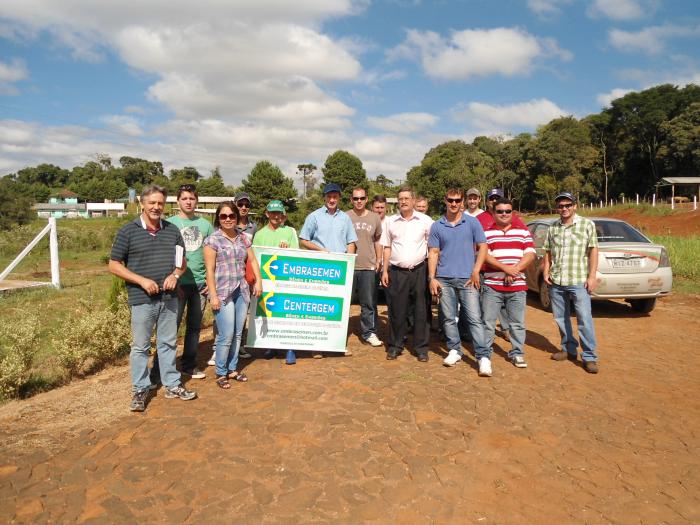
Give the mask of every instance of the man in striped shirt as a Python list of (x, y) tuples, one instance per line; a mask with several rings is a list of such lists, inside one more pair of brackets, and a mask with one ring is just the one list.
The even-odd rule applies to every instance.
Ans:
[(527, 368), (523, 349), (526, 335), (525, 322), (525, 313), (527, 286), (524, 272), (535, 256), (534, 244), (528, 228), (513, 224), (513, 206), (510, 200), (503, 198), (494, 203), (494, 222), (485, 232), (488, 248), (484, 273), (484, 286), (482, 292), (482, 307), (488, 350), (488, 354), (479, 360), (479, 375), (490, 376), (492, 372), (490, 360), (495, 331), (496, 320), (501, 309), (505, 307), (510, 329), (510, 340), (512, 347), (508, 354), (509, 359), (518, 368)]

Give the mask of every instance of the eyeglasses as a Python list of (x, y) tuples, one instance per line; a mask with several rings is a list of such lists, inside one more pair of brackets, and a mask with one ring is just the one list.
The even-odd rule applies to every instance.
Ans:
[(196, 188), (195, 185), (191, 184), (183, 184), (179, 187), (179, 191), (183, 191), (194, 192)]
[(446, 202), (450, 203), (451, 204), (457, 204), (461, 203), (463, 199), (461, 198), (445, 198)]
[(568, 209), (572, 207), (573, 205), (573, 203), (570, 203), (566, 204), (561, 204), (556, 206), (557, 209)]
[(502, 210), (504, 209), (498, 210), (498, 209), (494, 211), (497, 214), (505, 214), (509, 215), (512, 214), (513, 210), (512, 209), (506, 210)]
[(240, 201), (236, 203), (237, 207), (241, 208), (242, 207), (250, 209), (250, 202), (246, 201)]
[(354, 201), (363, 201), (367, 199), (367, 197), (365, 196), (361, 197), (357, 197), (353, 196), (352, 199)]
[(221, 221), (228, 220), (235, 220), (237, 219), (237, 215), (233, 213), (228, 214), (222, 213), (220, 215), (219, 213), (219, 218)]

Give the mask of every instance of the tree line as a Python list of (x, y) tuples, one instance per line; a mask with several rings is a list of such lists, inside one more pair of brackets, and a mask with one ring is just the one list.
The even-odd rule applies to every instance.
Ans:
[[(607, 200), (621, 195), (651, 197), (664, 176), (700, 176), (700, 87), (691, 83), (683, 88), (667, 84), (631, 93), (613, 101), (610, 107), (581, 119), (570, 116), (557, 118), (542, 126), (534, 134), (523, 133), (513, 137), (477, 137), (470, 143), (459, 140), (445, 142), (428, 151), (419, 165), (412, 167), (406, 175), (406, 182), (431, 201), (431, 213), (438, 213), (445, 187), (477, 187), (484, 191), (491, 187), (502, 187), (521, 209), (551, 211), (555, 194), (564, 189), (574, 192), (583, 201)], [(88, 201), (115, 200), (126, 196), (129, 188), (139, 189), (146, 184), (159, 184), (174, 192), (183, 183), (196, 183), (200, 195), (233, 195), (238, 191), (247, 191), (253, 198), (257, 213), (262, 213), (264, 204), (271, 198), (280, 198), (289, 205), (292, 222), (321, 204), (318, 168), (310, 163), (298, 164), (298, 171), (302, 177), (302, 194), (300, 198), (291, 178), (269, 161), (259, 161), (238, 187), (226, 186), (217, 167), (206, 178), (192, 167), (171, 170), (166, 175), (161, 162), (123, 156), (116, 167), (108, 155), (97, 155), (94, 160), (68, 170), (49, 164), (28, 167), (0, 178), (0, 229), (31, 220), (30, 204), (44, 201), (59, 189), (66, 188)], [(339, 150), (329, 155), (321, 169), (323, 183), (336, 182), (347, 191), (357, 186), (369, 187), (369, 194), (396, 192), (397, 184), (380, 173), (370, 181), (360, 159), (346, 151)]]

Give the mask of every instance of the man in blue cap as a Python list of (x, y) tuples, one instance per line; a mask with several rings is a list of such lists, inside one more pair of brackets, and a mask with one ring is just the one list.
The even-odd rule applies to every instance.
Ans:
[(335, 253), (355, 253), (357, 236), (351, 220), (347, 214), (337, 207), (340, 200), (341, 189), (339, 185), (334, 183), (328, 183), (324, 188), (324, 206), (316, 210), (307, 216), (299, 236), (301, 247), (311, 250)]
[[(339, 209), (338, 204), (340, 200), (341, 188), (337, 183), (327, 183), (324, 188), (324, 205), (307, 216), (299, 235), (301, 247), (310, 250), (334, 253), (355, 253), (357, 237), (355, 229), (349, 216), (343, 211)], [(322, 358), (323, 354), (315, 352), (313, 358)], [(345, 356), (353, 355), (351, 351), (347, 348)]]

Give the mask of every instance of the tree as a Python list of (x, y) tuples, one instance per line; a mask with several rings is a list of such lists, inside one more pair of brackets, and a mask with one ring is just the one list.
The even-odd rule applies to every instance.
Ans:
[(250, 194), (252, 201), (252, 211), (260, 216), (264, 213), (265, 207), (270, 200), (277, 199), (282, 201), (289, 207), (294, 207), (297, 194), (292, 179), (283, 174), (280, 168), (268, 161), (264, 160), (258, 162), (247, 176), (242, 183), (241, 190)]
[(470, 187), (476, 187), (484, 191), (494, 185), (496, 170), (496, 161), (491, 157), (472, 145), (458, 140), (444, 143), (430, 150), (424, 157), (420, 165), (410, 169), (407, 176), (407, 181), (417, 194), (421, 194), (427, 197), (430, 204), (429, 213), (435, 214), (441, 211), (439, 207), (446, 189), (452, 187), (466, 189)]
[(350, 191), (354, 188), (360, 186), (366, 188), (368, 187), (368, 181), (365, 170), (359, 158), (346, 151), (338, 150), (327, 157), (322, 171), (324, 175), (324, 184), (335, 183), (339, 185), (342, 190), (342, 201), (347, 206), (350, 201)]
[(197, 191), (200, 196), (235, 196), (235, 189), (224, 184), (223, 179), (220, 173), (220, 169), (218, 166), (211, 170), (210, 178), (201, 179), (197, 185)]
[(151, 183), (158, 177), (164, 177), (164, 172), (162, 162), (153, 162), (138, 158), (127, 156), (121, 156), (119, 161), (123, 169), (124, 177), (124, 182), (130, 187), (143, 186)]
[(35, 215), (31, 208), (32, 202), (31, 198), (24, 195), (17, 191), (17, 183), (11, 175), (0, 178), (0, 230), (9, 230), (19, 225), (25, 224), (31, 221)]
[(306, 198), (307, 194), (311, 192), (314, 188), (318, 180), (311, 174), (318, 169), (314, 164), (307, 163), (297, 165), (297, 169), (302, 175), (302, 184), (303, 198)]
[(188, 166), (181, 169), (171, 169), (169, 175), (170, 180), (173, 184), (173, 186), (178, 186), (182, 184), (192, 183), (196, 183), (201, 177), (201, 176), (196, 168)]
[(696, 102), (687, 107), (680, 115), (661, 124), (661, 130), (664, 135), (664, 142), (657, 154), (667, 173), (677, 176), (697, 176), (700, 172), (700, 103)]
[(544, 174), (537, 177), (535, 181), (535, 194), (539, 195), (542, 198), (537, 202), (542, 205), (546, 205), (549, 209), (549, 213), (553, 213), (554, 205), (554, 199), (559, 191), (559, 186), (555, 178), (551, 175), (544, 175)]
[(18, 171), (16, 177), (16, 181), (28, 184), (41, 184), (50, 187), (61, 187), (66, 184), (70, 173), (66, 170), (60, 168), (51, 164), (41, 164), (35, 167), (28, 167)]

